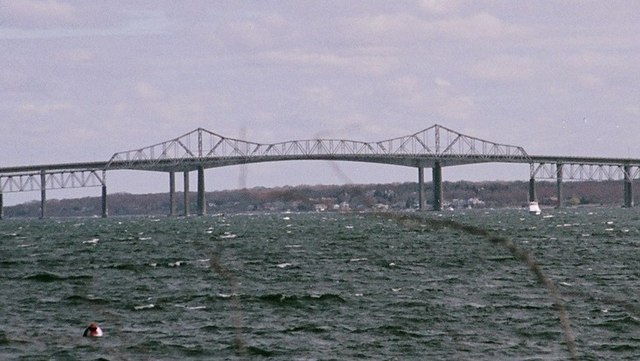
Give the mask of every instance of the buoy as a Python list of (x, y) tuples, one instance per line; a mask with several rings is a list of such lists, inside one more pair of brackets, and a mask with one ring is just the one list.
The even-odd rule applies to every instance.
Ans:
[(97, 324), (98, 323), (91, 323), (85, 330), (83, 334), (84, 337), (100, 337), (104, 334), (103, 333), (101, 329)]

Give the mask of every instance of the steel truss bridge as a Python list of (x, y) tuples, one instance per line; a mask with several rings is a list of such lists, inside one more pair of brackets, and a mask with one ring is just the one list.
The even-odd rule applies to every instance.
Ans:
[(529, 200), (536, 200), (535, 179), (557, 179), (558, 206), (563, 207), (562, 180), (624, 180), (624, 206), (633, 207), (632, 181), (640, 176), (640, 159), (551, 156), (541, 156), (529, 155), (522, 147), (497, 143), (466, 135), (437, 124), (416, 133), (380, 141), (369, 142), (341, 139), (318, 139), (296, 140), (267, 144), (226, 137), (200, 128), (173, 139), (138, 149), (115, 153), (109, 160), (102, 162), (67, 163), (8, 167), (0, 167), (0, 219), (3, 215), (2, 198), (3, 193), (34, 191), (41, 191), (41, 217), (45, 217), (46, 191), (52, 189), (91, 187), (102, 187), (102, 216), (107, 217), (107, 172), (117, 170), (136, 170), (166, 172), (169, 176), (170, 216), (176, 213), (175, 172), (184, 172), (184, 195), (185, 215), (189, 215), (189, 172), (198, 171), (197, 214), (206, 215), (205, 184), (204, 169), (243, 164), (292, 160), (325, 160), (379, 163), (413, 167), (418, 169), (418, 189), (420, 210), (425, 208), (424, 186), (424, 168), (432, 168), (433, 196), (433, 210), (442, 209), (443, 190), (442, 185), (442, 167), (481, 163), (518, 163), (530, 165)]

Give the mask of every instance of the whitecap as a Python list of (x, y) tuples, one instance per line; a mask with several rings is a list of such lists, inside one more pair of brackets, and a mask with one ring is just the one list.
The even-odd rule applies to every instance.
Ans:
[(198, 310), (205, 309), (208, 307), (204, 306), (187, 306), (186, 309), (191, 310)]
[(292, 266), (292, 264), (290, 263), (279, 263), (281, 264), (277, 264), (277, 267), (282, 269), (287, 268)]
[(153, 304), (146, 304), (144, 305), (134, 306), (134, 309), (137, 310), (141, 310), (154, 308), (156, 306)]
[(207, 307), (203, 305), (201, 306), (187, 306), (183, 304), (174, 304), (175, 307), (182, 308), (189, 310), (195, 310), (206, 309)]
[(392, 288), (391, 290), (394, 292), (398, 292), (402, 290), (402, 288)]
[(351, 261), (349, 262), (357, 262), (366, 261), (369, 259), (365, 258), (353, 258), (349, 260)]
[(90, 240), (83, 241), (83, 244), (96, 244), (100, 241), (99, 240), (98, 238), (94, 238)]

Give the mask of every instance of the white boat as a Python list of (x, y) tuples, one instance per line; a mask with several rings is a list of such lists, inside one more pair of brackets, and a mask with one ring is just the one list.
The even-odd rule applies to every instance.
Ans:
[(541, 214), (541, 210), (538, 204), (539, 203), (535, 201), (531, 201), (530, 203), (529, 201), (529, 213), (535, 215), (539, 215)]

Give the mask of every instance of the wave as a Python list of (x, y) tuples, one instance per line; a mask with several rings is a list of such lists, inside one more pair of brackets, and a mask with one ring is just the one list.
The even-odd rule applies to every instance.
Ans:
[(299, 332), (310, 333), (326, 333), (330, 331), (330, 327), (326, 326), (320, 326), (313, 324), (306, 324), (298, 326), (297, 326), (290, 328), (285, 331), (293, 333)]
[(271, 357), (275, 356), (277, 354), (273, 351), (271, 351), (255, 346), (248, 346), (246, 349), (247, 353), (252, 356), (256, 356)]
[(109, 264), (102, 267), (104, 268), (120, 270), (130, 270), (135, 271), (140, 270), (147, 266), (148, 265), (142, 264), (137, 264), (119, 263), (115, 263), (113, 264)]
[(87, 279), (91, 279), (94, 277), (90, 275), (83, 275), (63, 276), (58, 274), (47, 272), (41, 272), (43, 273), (38, 273), (22, 277), (24, 278), (22, 279), (40, 282), (51, 282), (72, 280)]
[(0, 234), (0, 239), (14, 239), (19, 237), (19, 234), (14, 232), (15, 233), (6, 233)]
[(424, 337), (424, 334), (417, 332), (410, 331), (401, 326), (397, 325), (382, 325), (377, 327), (372, 327), (354, 330), (353, 332), (357, 334), (366, 334), (377, 333), (388, 336), (404, 337), (415, 338), (420, 338)]
[(66, 296), (65, 300), (73, 304), (81, 304), (85, 303), (92, 304), (107, 304), (111, 303), (108, 300), (100, 298), (91, 297), (83, 295), (72, 295), (67, 297)]
[(602, 344), (596, 347), (600, 350), (603, 351), (612, 351), (618, 354), (620, 353), (627, 352), (637, 351), (640, 347), (640, 346), (626, 343), (608, 344)]
[(204, 333), (214, 332), (218, 332), (221, 328), (220, 326), (216, 325), (207, 325), (200, 327), (200, 329), (199, 330)]
[(133, 306), (134, 310), (138, 311), (143, 310), (148, 310), (157, 308), (158, 307), (154, 304), (151, 303), (147, 304), (137, 305)]
[(278, 293), (274, 294), (267, 294), (255, 297), (259, 301), (278, 305), (298, 307), (320, 303), (346, 303), (347, 301), (339, 295), (333, 294), (319, 294), (297, 295), (288, 295)]
[(640, 324), (640, 319), (637, 318), (630, 315), (622, 315), (618, 316), (615, 316), (611, 318), (605, 320), (595, 325), (597, 326), (615, 331), (624, 331), (631, 327), (638, 327)]

